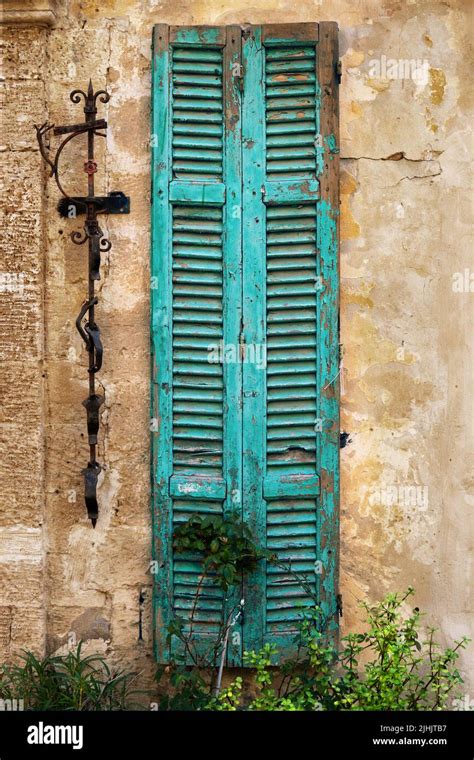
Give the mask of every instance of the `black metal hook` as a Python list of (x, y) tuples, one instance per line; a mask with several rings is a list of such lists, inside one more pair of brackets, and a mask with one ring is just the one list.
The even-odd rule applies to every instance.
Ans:
[(99, 418), (99, 410), (105, 400), (103, 396), (95, 394), (93, 394), (83, 401), (82, 403), (87, 412), (87, 424), (89, 445), (97, 445), (97, 435), (99, 428), (100, 421)]
[(87, 321), (83, 327), (89, 338), (89, 351), (93, 353), (94, 359), (88, 370), (89, 373), (96, 373), (101, 369), (103, 357), (103, 348), (100, 336), (100, 329), (96, 323), (91, 324)]
[(76, 327), (84, 342), (88, 351), (91, 351), (90, 344), (90, 338), (88, 334), (85, 330), (82, 324), (82, 321), (85, 315), (90, 309), (92, 307), (98, 304), (98, 298), (94, 296), (93, 298), (84, 302), (78, 315), (75, 323)]
[(89, 461), (87, 467), (82, 470), (82, 473), (84, 477), (85, 495), (85, 501), (89, 520), (90, 518), (94, 528), (98, 517), (98, 510), (97, 491), (98, 477), (102, 469), (102, 467), (95, 461)]

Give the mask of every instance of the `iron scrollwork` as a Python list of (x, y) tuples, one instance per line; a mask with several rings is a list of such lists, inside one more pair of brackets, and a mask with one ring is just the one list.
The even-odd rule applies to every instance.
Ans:
[[(76, 327), (89, 353), (89, 395), (82, 403), (86, 410), (89, 451), (89, 462), (82, 472), (84, 478), (85, 502), (89, 519), (95, 528), (99, 512), (97, 493), (98, 478), (102, 468), (97, 459), (98, 434), (100, 423), (100, 410), (105, 400), (104, 396), (96, 393), (95, 375), (102, 368), (103, 350), (100, 330), (95, 318), (95, 311), (98, 301), (95, 291), (95, 282), (100, 279), (101, 254), (111, 250), (111, 243), (104, 235), (97, 218), (99, 214), (129, 213), (129, 198), (119, 191), (112, 192), (107, 196), (96, 196), (94, 190), (94, 176), (99, 168), (94, 155), (94, 137), (106, 137), (107, 120), (97, 118), (97, 101), (106, 104), (111, 97), (104, 89), (94, 92), (91, 80), (86, 92), (77, 88), (70, 93), (70, 100), (76, 104), (84, 102), (85, 121), (78, 124), (59, 126), (46, 122), (40, 126), (34, 125), (41, 155), (45, 162), (50, 168), (50, 176), (54, 178), (63, 197), (58, 204), (58, 211), (62, 217), (85, 215), (83, 230), (70, 233), (71, 241), (78, 245), (88, 242), (88, 295), (76, 319)], [(66, 145), (74, 138), (87, 133), (87, 159), (84, 163), (84, 170), (87, 176), (87, 196), (70, 196), (64, 189), (59, 179), (59, 160)], [(50, 157), (49, 140), (51, 133), (55, 136), (66, 135), (57, 149), (54, 158)]]

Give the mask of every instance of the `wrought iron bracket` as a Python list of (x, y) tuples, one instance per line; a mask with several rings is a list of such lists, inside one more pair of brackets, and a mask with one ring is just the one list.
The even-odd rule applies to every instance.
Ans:
[[(97, 208), (97, 213), (116, 214), (126, 214), (130, 213), (130, 199), (120, 191), (114, 191), (105, 196), (95, 196), (94, 201)], [(62, 197), (58, 202), (57, 209), (61, 217), (66, 218), (73, 218), (86, 213), (87, 199), (85, 196), (78, 196), (67, 199)]]
[[(107, 120), (97, 118), (97, 101), (106, 104), (111, 97), (104, 89), (94, 92), (91, 80), (87, 91), (73, 90), (70, 94), (71, 101), (76, 104), (84, 101), (84, 122), (76, 124), (59, 126), (46, 122), (40, 126), (34, 125), (41, 155), (50, 170), (50, 176), (54, 178), (62, 197), (57, 205), (60, 217), (73, 218), (79, 215), (86, 215), (82, 231), (73, 231), (69, 237), (77, 246), (88, 242), (88, 295), (76, 319), (76, 326), (89, 355), (89, 395), (82, 403), (86, 410), (89, 451), (89, 462), (82, 472), (84, 479), (85, 503), (89, 519), (95, 528), (99, 513), (97, 493), (98, 477), (103, 468), (96, 459), (100, 421), (100, 409), (106, 398), (96, 393), (95, 376), (102, 366), (103, 352), (100, 330), (95, 320), (95, 307), (99, 303), (94, 291), (96, 281), (100, 279), (101, 254), (111, 250), (111, 243), (104, 235), (97, 218), (99, 214), (129, 214), (131, 200), (120, 191), (114, 191), (105, 196), (96, 196), (94, 190), (94, 176), (98, 168), (94, 153), (94, 137), (106, 137)], [(87, 133), (87, 158), (83, 165), (87, 178), (87, 196), (71, 196), (64, 189), (59, 179), (59, 163), (63, 150), (72, 139)], [(65, 135), (52, 158), (50, 151), (50, 134), (56, 137)]]

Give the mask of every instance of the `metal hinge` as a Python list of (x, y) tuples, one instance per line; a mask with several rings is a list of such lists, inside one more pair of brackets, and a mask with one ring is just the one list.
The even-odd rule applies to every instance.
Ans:
[(340, 60), (338, 60), (336, 64), (336, 76), (338, 83), (340, 83), (342, 78), (342, 61)]
[(338, 593), (336, 599), (336, 610), (340, 618), (343, 616), (343, 601), (342, 594)]

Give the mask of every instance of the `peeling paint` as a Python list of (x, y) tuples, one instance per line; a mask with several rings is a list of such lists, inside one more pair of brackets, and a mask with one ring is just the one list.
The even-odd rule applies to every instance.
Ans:
[(430, 96), (431, 102), (435, 105), (439, 105), (443, 102), (446, 85), (446, 77), (443, 71), (440, 69), (429, 68), (430, 90)]
[(357, 182), (354, 176), (350, 174), (346, 171), (342, 171), (340, 181), (341, 207), (341, 240), (347, 240), (358, 237), (360, 233), (360, 226), (354, 218), (350, 206), (350, 196), (357, 190)]

